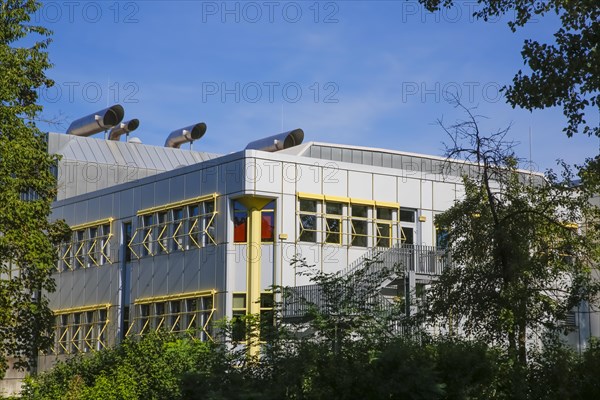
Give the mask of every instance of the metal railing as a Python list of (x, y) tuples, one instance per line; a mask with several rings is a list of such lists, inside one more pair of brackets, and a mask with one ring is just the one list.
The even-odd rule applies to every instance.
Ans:
[(380, 310), (392, 309), (392, 305), (389, 299), (369, 289), (367, 282), (371, 279), (378, 279), (377, 284), (383, 285), (386, 280), (391, 281), (410, 271), (422, 276), (429, 277), (439, 276), (445, 268), (450, 267), (451, 259), (449, 252), (431, 246), (411, 245), (399, 245), (391, 248), (372, 248), (339, 273), (339, 277), (345, 277), (349, 279), (342, 279), (346, 287), (329, 286), (325, 292), (320, 284), (303, 285), (287, 289), (282, 304), (283, 318), (303, 318), (313, 309), (326, 313), (335, 312), (332, 308), (332, 304), (341, 299), (348, 305), (360, 304), (359, 300), (355, 303), (350, 300), (352, 296), (363, 296), (362, 306), (376, 308)]
[(362, 268), (371, 261), (376, 261), (375, 265), (388, 266), (388, 267), (396, 265), (404, 267), (406, 271), (414, 272), (418, 274), (425, 275), (439, 276), (445, 268), (449, 266), (451, 262), (450, 253), (444, 250), (432, 246), (400, 244), (390, 248), (380, 247), (372, 248), (342, 271), (342, 275), (351, 274)]

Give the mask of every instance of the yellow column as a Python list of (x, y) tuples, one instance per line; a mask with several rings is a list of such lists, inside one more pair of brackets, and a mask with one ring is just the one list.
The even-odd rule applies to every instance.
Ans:
[[(257, 197), (245, 197), (237, 200), (247, 208), (248, 212), (247, 262), (247, 284), (246, 301), (247, 315), (252, 315), (258, 318), (260, 314), (261, 276), (261, 234), (262, 222), (261, 211), (272, 199)], [(248, 349), (250, 355), (254, 356), (258, 354), (260, 349), (258, 341), (260, 332), (256, 325), (254, 331), (249, 332)]]

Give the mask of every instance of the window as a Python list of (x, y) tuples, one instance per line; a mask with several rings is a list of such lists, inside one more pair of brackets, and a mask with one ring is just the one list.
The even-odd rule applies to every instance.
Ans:
[(142, 250), (141, 254), (144, 256), (149, 255), (153, 255), (152, 248), (153, 241), (154, 215), (150, 214), (151, 215), (145, 215), (142, 219), (143, 223), (142, 234)]
[(260, 317), (259, 321), (260, 329), (260, 341), (267, 341), (272, 338), (275, 331), (275, 321), (274, 304), (274, 300), (273, 293), (262, 293), (260, 299)]
[(153, 320), (153, 328), (157, 331), (161, 329), (162, 328), (165, 321), (165, 303), (163, 302), (159, 302), (154, 304), (153, 303), (154, 309), (154, 314), (155, 318)]
[(85, 254), (86, 254), (86, 242), (84, 239), (85, 230), (79, 230), (75, 231), (74, 256), (75, 260), (74, 267), (76, 269), (83, 268), (87, 267), (87, 262)]
[(182, 208), (177, 208), (172, 211), (173, 217), (173, 228), (171, 246), (171, 251), (183, 250), (185, 245), (184, 241), (185, 237), (185, 225), (184, 212)]
[(101, 266), (107, 263), (112, 263), (110, 244), (110, 240), (112, 236), (111, 229), (112, 218), (74, 226), (73, 225), (71, 238), (65, 242), (57, 245), (58, 261), (57, 267), (58, 271), (71, 270), (86, 268), (93, 266)]
[(368, 247), (372, 246), (389, 247), (400, 240), (399, 219), (398, 207), (396, 203), (380, 201), (353, 199), (333, 196), (303, 193), (298, 193), (298, 207), (297, 214), (299, 230), (296, 240), (300, 242), (311, 242), (323, 244), (334, 244), (358, 247)]
[(325, 202), (325, 243), (329, 243), (342, 244), (342, 220), (343, 208), (341, 203), (337, 203)]
[(403, 225), (402, 229), (401, 227), (402, 231), (401, 243), (405, 245), (413, 245), (414, 243), (414, 228), (410, 227), (404, 227)]
[(213, 222), (215, 215), (215, 205), (214, 201), (210, 202), (203, 202), (202, 204), (204, 208), (203, 221), (204, 245), (215, 244), (216, 246), (216, 241), (215, 228)]
[(196, 204), (188, 207), (189, 223), (189, 230), (188, 234), (189, 240), (189, 248), (194, 247), (192, 246), (200, 247), (202, 242), (201, 235), (201, 221), (199, 220), (200, 210), (200, 205)]
[(413, 245), (415, 242), (414, 238), (416, 217), (416, 210), (412, 209), (400, 208), (401, 234), (401, 244), (406, 245)]
[(438, 249), (443, 250), (447, 249), (449, 239), (449, 235), (448, 230), (444, 228), (436, 227), (436, 246)]
[(261, 240), (264, 242), (273, 242), (275, 233), (275, 201), (272, 201), (268, 204), (267, 204), (261, 212)]
[(233, 201), (234, 215), (234, 243), (247, 243), (247, 227), (248, 213), (246, 208), (238, 201)]
[(137, 300), (133, 313), (133, 319), (125, 335), (143, 335), (152, 331), (164, 331), (174, 333), (184, 333), (202, 340), (212, 340), (212, 316), (215, 310), (213, 306), (214, 302), (214, 291), (186, 293), (174, 296), (167, 300), (156, 298)]
[(111, 228), (110, 224), (105, 224), (100, 227), (101, 231), (101, 236), (97, 238), (99, 243), (98, 242), (100, 254), (100, 265), (104, 265), (106, 262), (110, 262), (111, 257), (110, 256), (111, 249), (110, 246)]
[(157, 245), (156, 250), (158, 254), (165, 253), (169, 253), (169, 239), (168, 241), (169, 233), (169, 229), (168, 212), (159, 212), (157, 214), (156, 241)]
[(411, 209), (400, 208), (400, 220), (401, 222), (405, 222), (414, 223), (416, 220), (416, 211)]
[(125, 249), (125, 262), (130, 262), (132, 258), (132, 251), (130, 245), (131, 242), (133, 238), (132, 235), (133, 233), (132, 224), (129, 220), (129, 222), (125, 222), (123, 225), (123, 231), (124, 237), (123, 241)]
[(159, 254), (166, 254), (176, 251), (182, 251), (196, 248), (200, 248), (216, 243), (216, 238), (214, 222), (216, 214), (216, 194), (212, 194), (168, 205), (139, 211), (138, 227), (128, 244), (130, 254), (137, 258)]
[(246, 316), (245, 318), (247, 312), (246, 307), (246, 293), (234, 293), (232, 299), (232, 340), (238, 342), (246, 340)]
[(392, 232), (393, 210), (390, 208), (385, 208), (379, 207), (375, 209), (377, 214), (376, 229), (376, 247), (390, 247), (392, 242)]
[[(100, 245), (97, 240), (98, 238), (98, 227), (91, 227), (88, 232), (89, 232), (90, 245), (88, 250), (89, 260), (92, 263), (98, 266), (102, 262), (101, 258)], [(90, 266), (90, 263), (87, 264)]]
[(108, 305), (96, 305), (98, 306), (83, 307), (76, 310), (63, 312), (59, 310), (54, 312), (55, 316), (55, 332), (54, 345), (52, 350), (54, 354), (71, 354), (83, 352), (88, 352), (92, 350), (99, 350), (106, 347), (107, 343), (106, 329), (109, 322), (107, 317), (108, 311)]
[(300, 199), (299, 204), (299, 211), (300, 209), (299, 218), (300, 222), (299, 231), (299, 240), (306, 242), (317, 242), (317, 236), (316, 234), (317, 230), (317, 202), (313, 200)]
[(351, 245), (354, 246), (367, 247), (368, 243), (368, 207), (363, 205), (356, 205), (352, 204), (352, 215), (351, 222), (352, 236)]
[[(248, 331), (247, 322), (247, 302), (246, 293), (234, 293), (232, 297), (232, 341), (241, 342), (246, 340)], [(259, 318), (260, 340), (264, 341), (269, 339), (274, 332), (275, 321), (274, 306), (274, 300), (273, 293), (269, 292), (262, 292), (260, 298), (260, 313)]]
[[(246, 243), (248, 239), (247, 237), (248, 227), (248, 211), (245, 206), (237, 200), (233, 202), (234, 243)], [(273, 242), (275, 233), (275, 201), (270, 201), (261, 212), (261, 242)]]

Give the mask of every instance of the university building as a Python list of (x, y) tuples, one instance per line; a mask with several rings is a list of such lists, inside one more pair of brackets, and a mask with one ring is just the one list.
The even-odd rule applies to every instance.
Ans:
[[(400, 297), (431, 281), (450, 261), (443, 251), (445, 232), (436, 229), (433, 216), (449, 208), (464, 192), (461, 175), (478, 173), (476, 167), (462, 161), (448, 161), (439, 157), (386, 149), (304, 141), (304, 131), (297, 129), (263, 139), (259, 135), (241, 151), (225, 155), (201, 151), (205, 125), (201, 123), (177, 130), (167, 137), (164, 147), (146, 145), (132, 137), (121, 137), (137, 127), (136, 119), (122, 124), (123, 108), (117, 105), (74, 122), (66, 133), (48, 133), (48, 152), (62, 156), (57, 169), (58, 191), (51, 218), (65, 220), (72, 229), (72, 238), (57, 248), (56, 291), (48, 295), (56, 318), (54, 346), (39, 358), (40, 369), (50, 369), (56, 360), (113, 346), (125, 338), (161, 329), (173, 332), (192, 332), (202, 340), (213, 340), (216, 320), (250, 314), (272, 315), (274, 285), (310, 289), (311, 282), (297, 271), (294, 257), (305, 258), (307, 263), (324, 272), (344, 271), (359, 267), (376, 251), (405, 266), (404, 285), (397, 282), (382, 290), (382, 297)], [(589, 313), (576, 314), (574, 343), (583, 343), (600, 332), (600, 322), (591, 318)], [(17, 385), (19, 375), (10, 370), (2, 386)], [(301, 309), (283, 309), (284, 317), (297, 318)]]

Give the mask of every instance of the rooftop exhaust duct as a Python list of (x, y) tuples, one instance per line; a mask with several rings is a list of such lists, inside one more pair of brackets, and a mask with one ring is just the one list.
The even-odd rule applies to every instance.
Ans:
[(124, 110), (121, 105), (117, 104), (72, 122), (66, 133), (78, 136), (90, 136), (96, 133), (107, 130), (120, 123), (124, 116)]
[(194, 141), (201, 138), (205, 134), (207, 127), (205, 123), (201, 122), (200, 123), (176, 130), (170, 133), (165, 142), (165, 147), (179, 148), (182, 144)]
[(269, 152), (274, 152), (292, 147), (301, 144), (304, 138), (304, 133), (302, 129), (294, 129), (296, 130), (289, 131), (251, 142), (246, 147), (247, 150), (259, 150)]
[(130, 133), (139, 127), (139, 119), (133, 119), (126, 122), (121, 123), (111, 129), (108, 139), (111, 140), (118, 141), (121, 135)]

